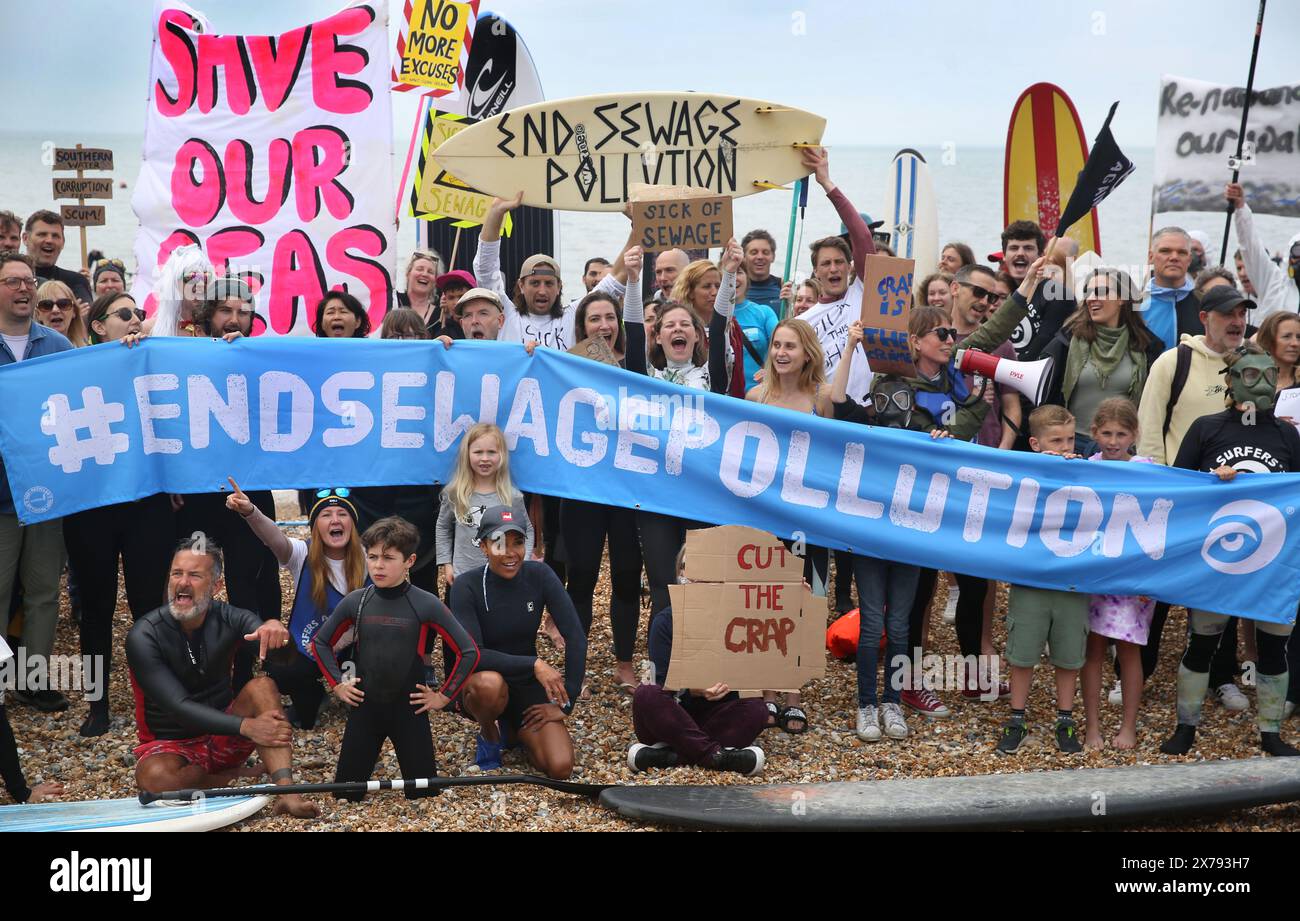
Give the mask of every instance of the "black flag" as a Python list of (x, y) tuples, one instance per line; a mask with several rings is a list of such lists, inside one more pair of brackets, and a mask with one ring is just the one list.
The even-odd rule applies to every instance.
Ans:
[(1110, 130), (1110, 123), (1118, 106), (1117, 101), (1112, 106), (1083, 168), (1080, 172), (1074, 189), (1068, 202), (1062, 212), (1056, 232), (1057, 237), (1063, 236), (1066, 230), (1099, 204), (1135, 170), (1134, 164), (1121, 152)]

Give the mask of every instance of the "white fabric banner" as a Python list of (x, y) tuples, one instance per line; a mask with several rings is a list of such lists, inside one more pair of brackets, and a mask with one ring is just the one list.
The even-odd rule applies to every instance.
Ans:
[(267, 334), (310, 334), (317, 303), (327, 290), (345, 290), (360, 299), (376, 329), (392, 301), (395, 261), (390, 60), (386, 2), (357, 3), (328, 18), (275, 36), (214, 35), (205, 16), (174, 0), (159, 0), (156, 6), (143, 163), (131, 203), (141, 223), (135, 247), (138, 270), (133, 294), (150, 315), (157, 304), (151, 288), (170, 252), (182, 244), (200, 244), (218, 273), (243, 276), (259, 294), (259, 312)]
[[(1236, 155), (1246, 89), (1167, 75), (1162, 78), (1158, 113), (1155, 167), (1155, 212), (1181, 211), (1224, 212), (1223, 186), (1232, 179), (1228, 159)], [(1242, 168), (1240, 177), (1253, 213), (1300, 217), (1300, 82), (1290, 85), (1254, 91), (1245, 139), (1256, 146), (1256, 163)]]

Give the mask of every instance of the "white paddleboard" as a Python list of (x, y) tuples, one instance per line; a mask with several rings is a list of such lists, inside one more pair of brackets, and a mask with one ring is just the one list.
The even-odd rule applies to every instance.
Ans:
[(891, 219), (889, 227), (896, 256), (915, 260), (915, 277), (920, 279), (937, 269), (939, 253), (937, 204), (927, 162), (919, 152), (905, 148), (896, 154), (890, 168), (890, 185), (889, 202)]
[(0, 832), (119, 831), (144, 832), (203, 832), (231, 825), (251, 816), (272, 802), (269, 796), (215, 797), (190, 803), (162, 802), (144, 806), (136, 798), (71, 802), (53, 802), (0, 807)]
[(432, 156), (441, 167), (482, 192), (509, 199), (523, 190), (523, 204), (559, 210), (620, 212), (628, 198), (631, 183), (686, 186), (738, 198), (807, 176), (797, 144), (820, 144), (826, 119), (805, 111), (748, 98), (702, 93), (645, 92), (591, 96), (544, 102), (504, 112), (460, 132), (440, 145)]

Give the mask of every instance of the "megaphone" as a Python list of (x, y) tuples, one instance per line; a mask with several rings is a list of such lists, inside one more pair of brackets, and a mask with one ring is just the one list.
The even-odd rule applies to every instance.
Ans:
[(958, 369), (964, 373), (978, 374), (991, 378), (998, 383), (1015, 389), (1031, 400), (1036, 405), (1041, 403), (1054, 361), (1049, 357), (1033, 362), (1023, 362), (1005, 359), (972, 349), (958, 350), (956, 358)]

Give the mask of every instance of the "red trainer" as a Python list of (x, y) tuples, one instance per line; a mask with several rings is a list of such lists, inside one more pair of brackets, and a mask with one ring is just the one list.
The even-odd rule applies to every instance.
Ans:
[(923, 688), (918, 690), (902, 690), (901, 695), (901, 702), (908, 707), (916, 711), (928, 719), (943, 719), (951, 716), (951, 712), (931, 690)]
[[(969, 684), (961, 691), (962, 699), (970, 701), (982, 701), (991, 702), (987, 695), (988, 683), (988, 677), (983, 675), (973, 686)], [(1010, 696), (1009, 682), (999, 681), (997, 691), (997, 699), (1003, 699)]]

